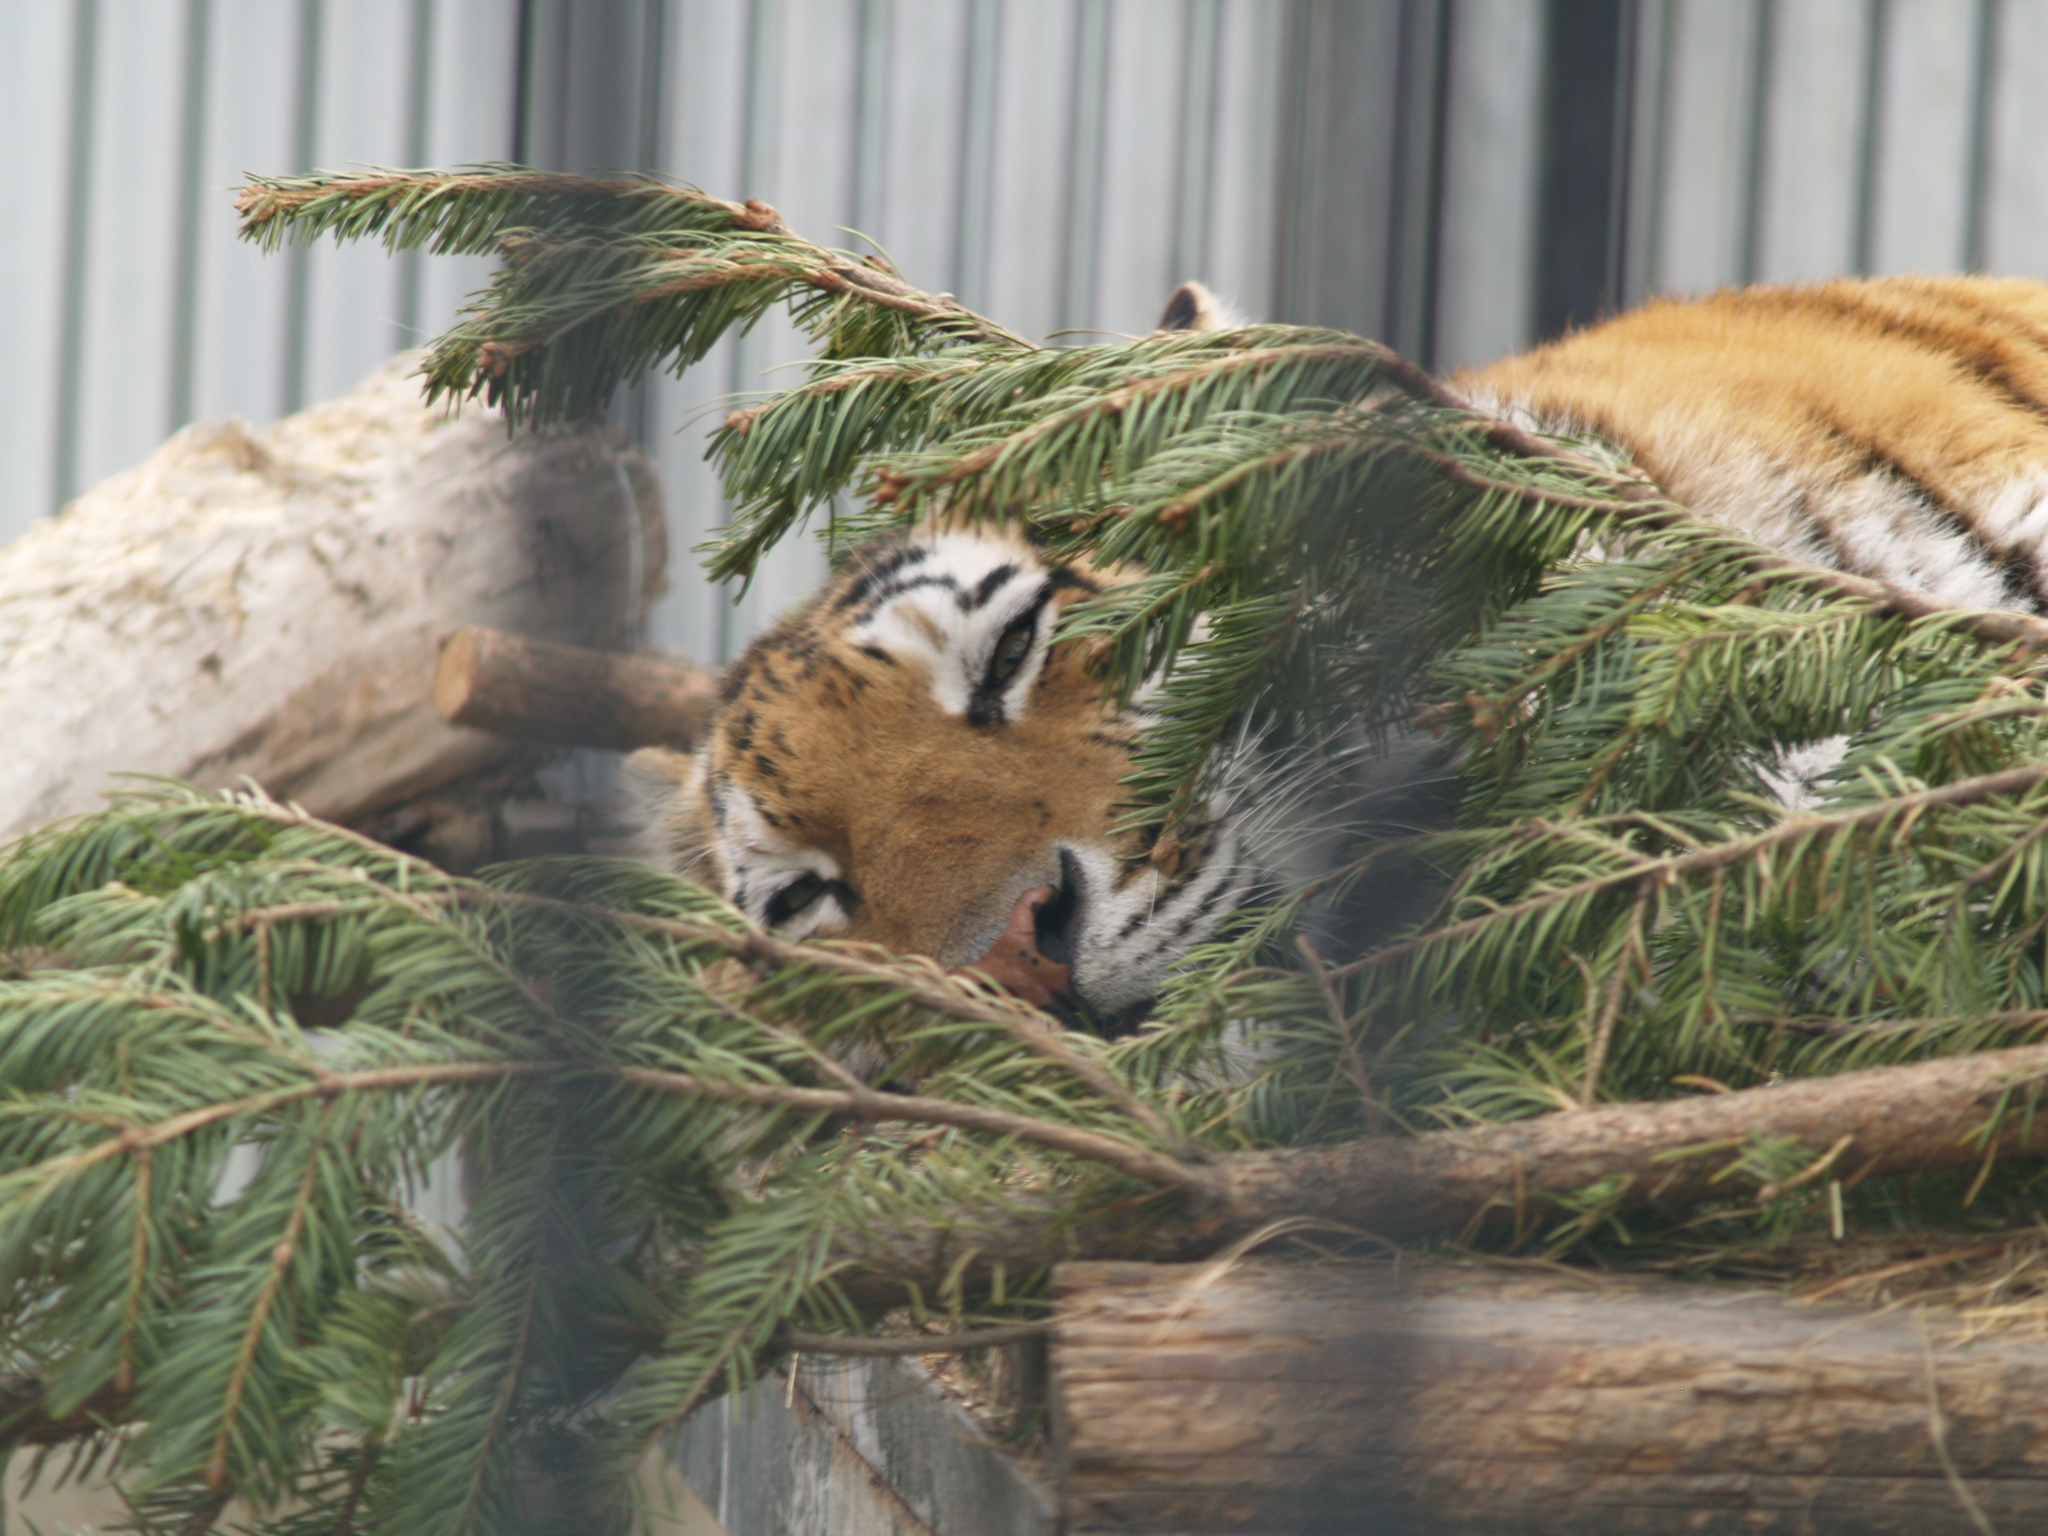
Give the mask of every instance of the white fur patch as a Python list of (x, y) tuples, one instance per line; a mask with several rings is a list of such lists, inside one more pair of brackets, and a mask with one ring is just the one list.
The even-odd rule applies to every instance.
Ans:
[(944, 533), (918, 537), (916, 543), (926, 555), (891, 572), (868, 599), (870, 615), (849, 632), (854, 643), (879, 647), (899, 661), (926, 667), (935, 701), (949, 714), (966, 715), (1002, 638), (1013, 622), (1039, 604), (1030, 652), (995, 700), (1001, 721), (1019, 718), (1033, 682), (1042, 670), (1054, 613), (1048, 600), (1047, 574), (1037, 557), (1017, 544), (967, 533)]
[[(777, 896), (806, 875), (837, 882), (842, 873), (837, 863), (824, 853), (783, 836), (764, 819), (751, 795), (742, 787), (728, 782), (717, 791), (715, 852), (725, 874), (727, 898), (756, 922), (767, 926), (769, 908)], [(827, 891), (777, 928), (786, 937), (828, 936), (844, 927), (848, 916), (835, 895)]]

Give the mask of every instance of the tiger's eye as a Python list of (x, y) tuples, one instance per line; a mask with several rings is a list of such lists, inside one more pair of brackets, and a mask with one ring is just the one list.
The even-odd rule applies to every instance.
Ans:
[(1033, 610), (1011, 624), (999, 640), (985, 677), (985, 686), (998, 687), (1010, 680), (1021, 668), (1030, 653), (1038, 614)]
[(825, 881), (814, 873), (807, 873), (784, 887), (768, 902), (764, 917), (765, 926), (778, 927), (799, 915), (815, 903), (826, 889)]

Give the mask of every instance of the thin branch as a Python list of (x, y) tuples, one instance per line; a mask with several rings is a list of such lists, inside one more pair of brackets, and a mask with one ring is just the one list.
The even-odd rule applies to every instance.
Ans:
[(978, 450), (963, 455), (941, 469), (923, 477), (891, 476), (875, 499), (883, 503), (896, 501), (908, 490), (921, 496), (978, 476), (1000, 461), (1042, 439), (1090, 418), (1119, 415), (1144, 399), (1216, 377), (1257, 367), (1299, 362), (1357, 360), (1375, 367), (1389, 354), (1379, 345), (1362, 339), (1347, 343), (1274, 348), (1253, 348), (1209, 358), (1179, 370), (1139, 380), (1042, 419)]
[(317, 1143), (310, 1155), (282, 1237), (272, 1252), (270, 1268), (258, 1292), (234, 1359), (224, 1394), (220, 1425), (204, 1475), (205, 1486), (216, 1491), (227, 1484), (227, 1464), (237, 1415), (261, 1339), (277, 1297), (295, 1259), (321, 1166)]
[(1631, 972), (1640, 957), (1646, 914), (1654, 897), (1657, 882), (1646, 878), (1640, 883), (1626, 938), (1615, 958), (1606, 993), (1589, 1048), (1579, 1101), (1582, 1107), (1589, 1108), (1596, 1102), (1598, 1088)]
[(1681, 1099), (1608, 1105), (1502, 1124), (1221, 1156), (1204, 1171), (1213, 1193), (1138, 1223), (1117, 1212), (1077, 1227), (1071, 1206), (1052, 1195), (1018, 1195), (956, 1211), (944, 1226), (841, 1234), (842, 1289), (860, 1305), (892, 1305), (907, 1285), (987, 1282), (998, 1269), (1011, 1273), (1068, 1258), (1180, 1261), (1205, 1256), (1276, 1219), (1314, 1216), (1391, 1237), (1461, 1230), (1492, 1212), (1507, 1218), (1521, 1201), (1576, 1194), (1606, 1180), (1620, 1180), (1616, 1209), (1674, 1211), (1729, 1189), (1711, 1182), (1728, 1148), (1755, 1139), (1794, 1141), (1818, 1159), (1843, 1140), (1868, 1176), (1975, 1164), (1984, 1156), (2048, 1151), (2048, 1114), (2026, 1114), (2018, 1091), (2048, 1079), (2048, 1046), (2034, 1045)]
[(335, 1073), (323, 1072), (310, 1082), (205, 1107), (145, 1125), (136, 1125), (90, 1148), (43, 1161), (9, 1174), (8, 1183), (34, 1174), (49, 1182), (60, 1179), (116, 1156), (161, 1145), (221, 1121), (266, 1112), (294, 1102), (349, 1093), (548, 1075), (569, 1070), (561, 1063), (524, 1061), (426, 1064)]
[[(457, 893), (461, 899), (522, 904), (554, 909), (641, 931), (714, 946), (758, 971), (799, 967), (824, 970), (884, 984), (924, 1011), (962, 1022), (987, 1025), (1010, 1035), (1035, 1053), (1056, 1062), (1170, 1145), (1186, 1147), (1185, 1139), (1109, 1071), (1069, 1046), (1041, 1011), (1020, 1000), (983, 990), (990, 984), (955, 973), (942, 973), (921, 957), (890, 957), (888, 961), (868, 960), (835, 945), (784, 940), (751, 925), (742, 929), (645, 916), (524, 893), (466, 891)], [(919, 979), (915, 971), (928, 973), (930, 980)]]
[(1206, 1195), (1211, 1184), (1203, 1171), (1153, 1151), (1089, 1131), (1029, 1117), (930, 1098), (864, 1089), (860, 1091), (715, 1081), (687, 1074), (650, 1068), (624, 1067), (610, 1073), (620, 1080), (663, 1093), (851, 1116), (868, 1121), (942, 1125), (999, 1137), (1011, 1137), (1100, 1163), (1155, 1186)]
[(1664, 884), (1693, 874), (1728, 869), (1769, 851), (1829, 831), (1865, 831), (1898, 817), (1916, 817), (1925, 810), (1971, 804), (2032, 789), (2048, 778), (2048, 761), (1952, 782), (1917, 792), (1895, 796), (1835, 814), (1792, 816), (1768, 831), (1679, 855), (1640, 861), (1624, 869), (1543, 892), (1483, 914), (1374, 951), (1336, 970), (1338, 976), (1354, 975), (1540, 911), (1645, 880)]
[(793, 1332), (779, 1333), (775, 1342), (792, 1354), (817, 1354), (871, 1357), (896, 1357), (959, 1352), (1013, 1344), (1047, 1336), (1053, 1330), (1051, 1322), (1037, 1322), (950, 1334), (924, 1334), (905, 1337), (859, 1337)]
[(1826, 595), (1864, 601), (1876, 611), (1912, 620), (1939, 619), (1987, 644), (2048, 649), (2048, 619), (2017, 611), (1974, 608), (1836, 569), (1801, 562), (1730, 527), (1709, 522), (1669, 497), (1651, 481), (1623, 475), (1544, 441), (1505, 421), (1480, 415), (1439, 385), (1421, 397), (1476, 417), (1488, 441), (1525, 461), (1556, 464), (1576, 475), (1604, 478), (1615, 487), (1611, 498), (1544, 491), (1476, 473), (1452, 457), (1416, 444), (1409, 450), (1429, 460), (1447, 478), (1470, 489), (1614, 516), (1627, 528), (1653, 532), (1688, 531), (1712, 534), (1737, 565), (1768, 583), (1784, 582)]

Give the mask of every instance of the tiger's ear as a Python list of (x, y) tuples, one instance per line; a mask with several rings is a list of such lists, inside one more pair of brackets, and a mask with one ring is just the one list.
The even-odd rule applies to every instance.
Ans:
[(1209, 331), (1233, 328), (1243, 323), (1227, 309), (1217, 297), (1200, 282), (1189, 281), (1182, 284), (1169, 298), (1156, 329), (1160, 331)]

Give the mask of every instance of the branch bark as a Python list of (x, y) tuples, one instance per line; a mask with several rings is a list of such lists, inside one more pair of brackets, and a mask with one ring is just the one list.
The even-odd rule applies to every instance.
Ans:
[(2048, 1151), (2048, 1116), (2025, 1112), (2025, 1103), (2048, 1075), (2048, 1046), (2028, 1046), (1678, 1100), (1616, 1105), (1511, 1123), (1224, 1156), (1190, 1171), (1196, 1186), (1178, 1201), (1157, 1194), (1082, 1226), (1056, 1197), (964, 1212), (946, 1229), (866, 1233), (846, 1240), (843, 1257), (869, 1277), (854, 1284), (864, 1303), (887, 1304), (908, 1285), (935, 1286), (960, 1264), (977, 1273), (1018, 1272), (1077, 1258), (1173, 1261), (1201, 1257), (1276, 1221), (1305, 1216), (1390, 1237), (1460, 1230), (1476, 1220), (1556, 1217), (1563, 1209), (1547, 1197), (1574, 1196), (1613, 1178), (1623, 1181), (1610, 1195), (1616, 1211), (1678, 1211), (1729, 1184), (1712, 1182), (1752, 1140), (1790, 1141), (1856, 1179), (1977, 1163), (1987, 1157)]

